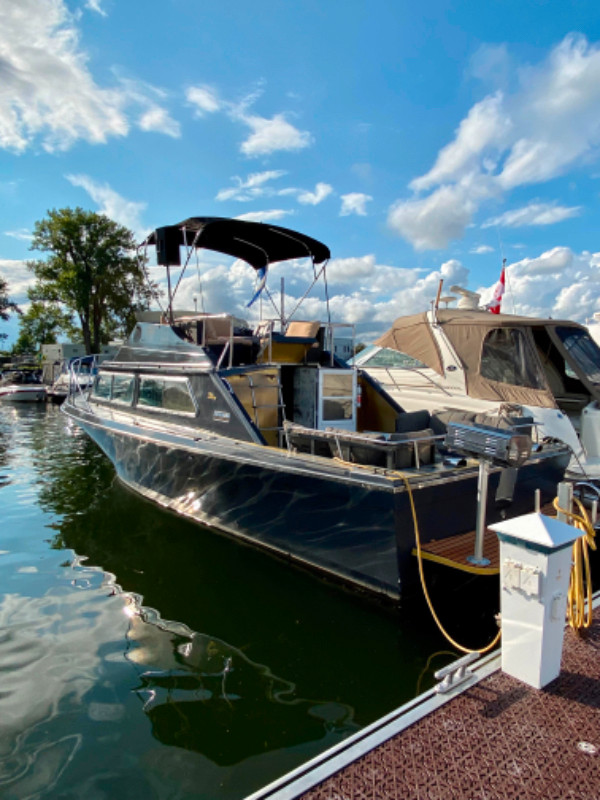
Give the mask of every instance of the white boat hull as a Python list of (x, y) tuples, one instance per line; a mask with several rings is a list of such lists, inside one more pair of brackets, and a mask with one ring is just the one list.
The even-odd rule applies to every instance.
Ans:
[(46, 396), (46, 388), (43, 386), (32, 386), (11, 385), (0, 388), (0, 402), (19, 402), (41, 402), (45, 400)]

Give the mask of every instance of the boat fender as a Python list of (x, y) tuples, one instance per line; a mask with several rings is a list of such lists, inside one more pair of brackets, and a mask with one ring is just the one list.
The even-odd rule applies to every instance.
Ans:
[(356, 397), (356, 406), (357, 408), (361, 408), (362, 404), (362, 386), (359, 384), (357, 384)]

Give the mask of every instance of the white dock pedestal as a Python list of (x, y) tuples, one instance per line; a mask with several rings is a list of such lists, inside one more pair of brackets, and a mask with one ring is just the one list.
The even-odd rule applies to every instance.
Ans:
[(565, 625), (567, 595), (570, 575), (572, 544), (582, 532), (565, 523), (538, 513), (533, 513), (490, 526), (498, 535), (500, 542), (502, 645), (502, 667), (503, 671), (535, 688), (541, 688), (559, 676)]

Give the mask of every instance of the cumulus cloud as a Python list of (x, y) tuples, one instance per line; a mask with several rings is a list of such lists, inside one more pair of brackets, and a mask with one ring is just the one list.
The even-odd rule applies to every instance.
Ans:
[(342, 204), (340, 211), (340, 216), (347, 216), (353, 214), (364, 216), (367, 214), (366, 207), (367, 202), (372, 201), (372, 197), (366, 194), (360, 193), (351, 193), (341, 196)]
[[(491, 198), (501, 199), (505, 193), (517, 187), (544, 182), (562, 175), (582, 162), (597, 157), (600, 140), (600, 46), (589, 43), (585, 37), (571, 34), (555, 47), (543, 62), (513, 72), (515, 88), (507, 89), (511, 82), (505, 78), (509, 60), (505, 52), (496, 49), (487, 61), (480, 52), (478, 68), (489, 80), (494, 74), (505, 88), (491, 93), (473, 106), (457, 128), (455, 138), (441, 149), (431, 169), (411, 182), (410, 187), (414, 192), (432, 192), (427, 197), (415, 196), (398, 200), (390, 207), (389, 225), (418, 249), (444, 248), (452, 239), (460, 238), (482, 204)], [(540, 203), (539, 215), (522, 215), (538, 221), (521, 224), (551, 224), (579, 212), (557, 206), (546, 209)], [(451, 196), (460, 207), (450, 211), (447, 201)], [(446, 234), (432, 235), (431, 229), (439, 224)], [(463, 190), (467, 183), (470, 189), (469, 194)]]
[(241, 145), (241, 152), (250, 157), (256, 157), (270, 154), (276, 151), (297, 151), (305, 148), (312, 144), (313, 139), (309, 132), (300, 130), (287, 121), (283, 114), (276, 114), (270, 119), (255, 115), (245, 115), (239, 115), (239, 119), (251, 129), (252, 133)]
[(532, 203), (527, 206), (505, 212), (501, 215), (487, 220), (481, 225), (482, 229), (494, 226), (507, 227), (539, 226), (550, 225), (580, 215), (582, 207), (567, 207), (554, 204)]
[(0, 259), (0, 276), (4, 278), (7, 282), (8, 288), (8, 294), (11, 300), (15, 302), (20, 306), (28, 302), (27, 291), (35, 282), (35, 278), (27, 267), (26, 261), (22, 260), (16, 260)]
[[(97, 84), (88, 68), (86, 55), (80, 45), (76, 17), (69, 12), (64, 0), (4, 0), (2, 7), (2, 24), (0, 28), (0, 48), (3, 78), (0, 83), (0, 147), (20, 154), (38, 140), (47, 152), (66, 150), (81, 139), (94, 144), (105, 143), (109, 138), (126, 136), (130, 130), (129, 107), (141, 106), (144, 113), (156, 103), (157, 90), (123, 81), (111, 88), (103, 88)], [(167, 124), (167, 113), (163, 112), (163, 128), (172, 136), (175, 123)], [(99, 3), (94, 3), (94, 10), (102, 14)]]
[(418, 191), (436, 186), (449, 180), (455, 181), (478, 168), (482, 153), (492, 147), (498, 147), (507, 136), (511, 126), (510, 120), (506, 117), (503, 107), (503, 96), (499, 93), (476, 104), (459, 126), (455, 140), (441, 150), (433, 167), (428, 173), (411, 181), (410, 188)]
[(318, 205), (333, 192), (333, 187), (325, 183), (320, 182), (316, 184), (314, 192), (308, 191), (302, 191), (298, 196), (298, 202), (307, 205)]
[[(584, 322), (600, 309), (600, 253), (583, 252), (578, 254), (566, 247), (555, 247), (534, 258), (523, 259), (507, 266), (506, 275), (507, 288), (502, 308), (512, 313), (544, 318), (567, 319)], [(489, 286), (479, 288), (483, 303), (490, 301), (497, 275)]]
[(66, 175), (67, 180), (73, 185), (84, 189), (98, 206), (98, 212), (107, 216), (122, 225), (130, 229), (142, 240), (148, 230), (142, 225), (141, 218), (142, 214), (146, 208), (147, 203), (131, 201), (124, 198), (115, 191), (106, 183), (102, 184), (85, 175), (72, 175)]
[(405, 201), (399, 201), (391, 207), (388, 217), (388, 225), (399, 234), (410, 241), (416, 250), (439, 249), (445, 248), (452, 239), (459, 238), (465, 227), (469, 224), (476, 209), (475, 203), (469, 192), (459, 186), (443, 186), (424, 199)]
[(479, 245), (479, 246), (472, 248), (469, 253), (473, 254), (480, 255), (489, 253), (494, 252), (494, 248), (488, 245)]

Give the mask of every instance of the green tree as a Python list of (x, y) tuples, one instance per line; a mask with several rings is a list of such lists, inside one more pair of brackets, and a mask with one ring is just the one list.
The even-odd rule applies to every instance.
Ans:
[(31, 249), (49, 253), (48, 259), (28, 262), (28, 266), (36, 275), (35, 297), (48, 303), (61, 304), (78, 319), (86, 353), (98, 352), (102, 343), (107, 343), (115, 333), (127, 333), (134, 323), (136, 311), (147, 309), (156, 292), (156, 286), (146, 282), (143, 265), (135, 254), (135, 240), (132, 232), (105, 216), (80, 209), (49, 210), (47, 217), (35, 223)]
[[(0, 276), (0, 320), (4, 321), (8, 321), (11, 312), (21, 313), (18, 305), (9, 299), (8, 292), (8, 285), (5, 279)], [(0, 340), (8, 338), (6, 333), (0, 333)]]
[(19, 322), (19, 335), (13, 349), (14, 353), (34, 353), (43, 345), (56, 343), (59, 334), (65, 334), (71, 339), (77, 338), (79, 332), (73, 327), (72, 315), (64, 312), (58, 304), (44, 301), (36, 298), (35, 291), (29, 290), (28, 294), (31, 301), (29, 308), (21, 316)]

